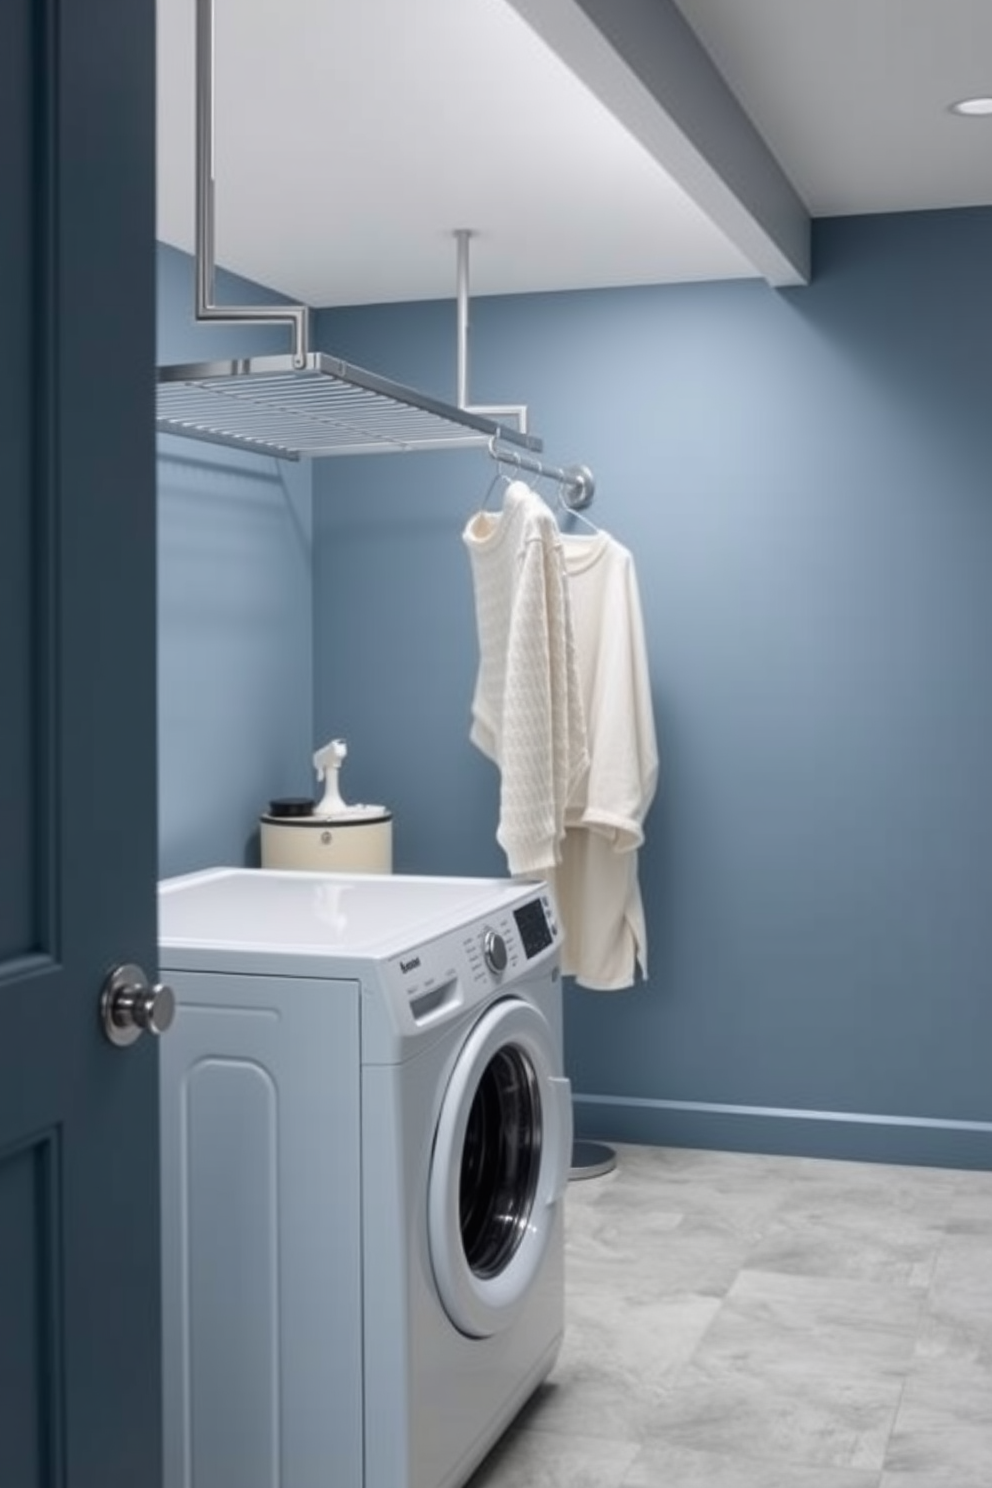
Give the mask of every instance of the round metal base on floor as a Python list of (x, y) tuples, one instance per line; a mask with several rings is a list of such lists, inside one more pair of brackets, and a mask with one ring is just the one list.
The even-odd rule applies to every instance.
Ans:
[(573, 1144), (569, 1177), (570, 1181), (585, 1179), (601, 1176), (616, 1168), (617, 1156), (615, 1150), (604, 1143), (585, 1140), (575, 1140)]

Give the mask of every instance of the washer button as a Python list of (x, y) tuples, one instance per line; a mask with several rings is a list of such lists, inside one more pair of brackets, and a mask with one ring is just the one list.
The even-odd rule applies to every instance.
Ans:
[(482, 942), (483, 957), (487, 966), (492, 973), (498, 975), (504, 971), (508, 962), (508, 955), (506, 943), (502, 935), (491, 929), (487, 929), (484, 934)]

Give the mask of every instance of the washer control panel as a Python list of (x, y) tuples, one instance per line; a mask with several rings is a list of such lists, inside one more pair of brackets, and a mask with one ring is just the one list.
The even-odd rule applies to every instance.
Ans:
[(521, 974), (528, 964), (543, 952), (555, 946), (560, 938), (553, 904), (547, 892), (539, 892), (515, 907), (501, 910), (479, 928), (467, 932), (464, 943), (472, 971), (473, 980), (490, 985), (497, 983), (506, 975)]
[(466, 1007), (504, 984), (528, 974), (534, 966), (556, 955), (560, 934), (553, 902), (547, 891), (538, 886), (532, 896), (522, 897), (519, 903), (498, 909), (491, 915), (390, 958), (381, 968), (391, 989), (391, 1000), (403, 1023), (408, 1015), (415, 1026), (434, 1022), (446, 1012)]

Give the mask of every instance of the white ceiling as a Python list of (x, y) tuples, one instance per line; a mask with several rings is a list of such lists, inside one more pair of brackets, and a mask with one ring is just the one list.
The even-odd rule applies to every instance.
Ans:
[[(217, 261), (249, 277), (319, 306), (452, 296), (454, 291), (456, 227), (472, 229), (471, 292), (499, 293), (757, 275), (788, 283), (803, 277), (800, 237), (807, 213), (812, 216), (992, 204), (992, 119), (963, 120), (945, 107), (961, 96), (992, 93), (992, 0), (676, 0), (539, 0), (216, 0)], [(193, 0), (159, 0), (158, 236), (192, 251), (194, 186)]]
[(992, 118), (967, 120), (948, 112), (947, 105), (964, 97), (992, 95), (992, 0), (678, 0), (679, 6), (814, 217), (992, 204)]

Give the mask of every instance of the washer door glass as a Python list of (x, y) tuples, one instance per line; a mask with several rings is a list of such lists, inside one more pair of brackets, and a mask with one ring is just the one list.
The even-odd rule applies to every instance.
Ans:
[(571, 1149), (571, 1110), (569, 1082), (558, 1075), (558, 1058), (549, 1026), (534, 1005), (510, 997), (493, 1005), (475, 1026), (460, 1052), (445, 1093), (437, 1127), (429, 1184), (428, 1213), (431, 1259), (440, 1297), (453, 1324), (469, 1336), (486, 1337), (507, 1326), (519, 1312), (542, 1261), (556, 1223), (558, 1203), (566, 1183)]
[(532, 1212), (539, 1169), (542, 1134), (542, 1111), (535, 1070), (530, 1058), (518, 1044), (499, 1048), (483, 1071), (471, 1103), (462, 1152), (459, 1197), (461, 1236), (468, 1264), (476, 1276), (488, 1279), (502, 1272), (523, 1238)]

